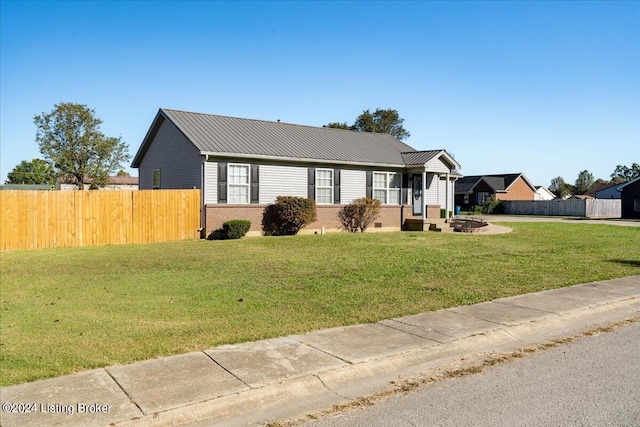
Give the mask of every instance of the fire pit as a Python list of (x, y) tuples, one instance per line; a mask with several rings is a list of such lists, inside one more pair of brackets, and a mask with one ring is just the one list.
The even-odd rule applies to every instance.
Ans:
[(451, 226), (455, 232), (462, 232), (469, 233), (480, 232), (484, 231), (489, 224), (481, 218), (457, 218), (451, 221)]

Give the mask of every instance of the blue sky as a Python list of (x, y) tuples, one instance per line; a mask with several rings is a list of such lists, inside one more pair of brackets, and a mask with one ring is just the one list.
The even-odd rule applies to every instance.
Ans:
[(0, 182), (19, 161), (41, 157), (35, 139), (34, 115), (51, 111), (56, 103), (71, 102), (89, 105), (103, 121), (102, 130), (107, 136), (121, 136), (135, 154), (159, 107), (318, 126), (334, 121), (352, 123), (364, 109), (391, 108), (398, 110), (412, 136), (406, 142), (418, 150), (445, 148), (457, 158), (465, 175), (522, 172), (536, 185), (547, 185), (557, 175), (572, 183), (581, 170), (588, 169), (597, 178), (608, 179), (617, 164), (640, 163), (640, 2), (515, 2), (133, 2), (0, 1)]

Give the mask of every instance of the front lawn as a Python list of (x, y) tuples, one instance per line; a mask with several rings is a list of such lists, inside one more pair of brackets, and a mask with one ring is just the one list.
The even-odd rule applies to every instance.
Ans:
[(640, 274), (640, 228), (585, 224), (545, 223), (508, 223), (515, 231), (504, 235), (481, 235), (426, 233), (387, 233), (310, 235), (289, 237), (248, 238), (232, 241), (191, 241), (144, 245), (73, 248), (2, 253), (0, 265), (1, 283), (0, 356), (1, 385), (15, 384), (94, 368), (214, 347), (221, 344), (255, 340), (343, 325), (357, 324), (541, 290), (618, 277)]

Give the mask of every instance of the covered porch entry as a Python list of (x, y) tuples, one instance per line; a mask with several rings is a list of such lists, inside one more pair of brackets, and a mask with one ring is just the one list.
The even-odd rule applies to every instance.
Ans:
[(456, 171), (460, 166), (450, 155), (443, 150), (432, 156), (419, 157), (430, 152), (415, 152), (415, 163), (407, 167), (409, 176), (409, 197), (412, 207), (411, 216), (407, 216), (404, 222), (404, 229), (410, 231), (441, 230), (453, 215), (454, 207), (455, 181), (462, 176)]

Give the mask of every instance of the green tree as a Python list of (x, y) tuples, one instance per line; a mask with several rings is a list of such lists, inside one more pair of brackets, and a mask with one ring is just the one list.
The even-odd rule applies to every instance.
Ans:
[(558, 176), (558, 177), (552, 179), (550, 184), (549, 189), (556, 197), (561, 198), (566, 195), (575, 194), (575, 187), (568, 183), (566, 183), (562, 177)]
[(350, 126), (345, 122), (341, 123), (337, 122), (332, 122), (322, 127), (341, 129), (346, 130), (354, 130), (352, 126)]
[(406, 130), (403, 126), (404, 119), (400, 117), (398, 111), (393, 109), (381, 109), (377, 108), (373, 113), (369, 110), (365, 110), (356, 120), (352, 126), (348, 126), (346, 123), (332, 122), (324, 127), (352, 130), (363, 132), (384, 133), (389, 134), (398, 139), (404, 140), (410, 137), (410, 132)]
[(389, 134), (398, 139), (403, 140), (409, 137), (410, 133), (402, 126), (404, 119), (400, 118), (397, 110), (389, 109), (385, 110), (381, 109), (377, 109), (373, 114), (368, 110), (364, 111), (356, 120), (354, 124), (354, 129), (358, 131), (367, 132), (382, 133)]
[(130, 173), (122, 169), (121, 169), (117, 172), (116, 176), (123, 177), (130, 177)]
[(101, 120), (95, 116), (95, 111), (85, 105), (72, 103), (61, 103), (56, 105), (50, 113), (34, 116), (34, 122), (37, 127), (36, 140), (45, 159), (51, 161), (57, 174), (64, 176), (69, 175), (73, 176), (79, 189), (85, 189), (84, 178), (90, 178), (93, 187), (108, 185), (109, 175), (117, 171), (130, 157), (126, 143), (122, 141), (120, 137), (106, 137), (100, 130)]
[(594, 185), (595, 181), (593, 176), (588, 170), (584, 170), (579, 173), (578, 177), (575, 182), (575, 193), (580, 195), (586, 193)]
[(552, 179), (550, 184), (549, 189), (556, 197), (561, 198), (566, 191), (566, 189), (567, 185), (562, 177), (558, 176), (558, 177)]
[(612, 182), (617, 183), (623, 183), (640, 177), (640, 165), (634, 162), (629, 168), (625, 165), (617, 165), (614, 171), (610, 176), (612, 178)]
[(24, 160), (8, 173), (6, 183), (11, 184), (48, 184), (52, 186), (55, 185), (55, 174), (51, 164), (39, 158), (28, 161)]

